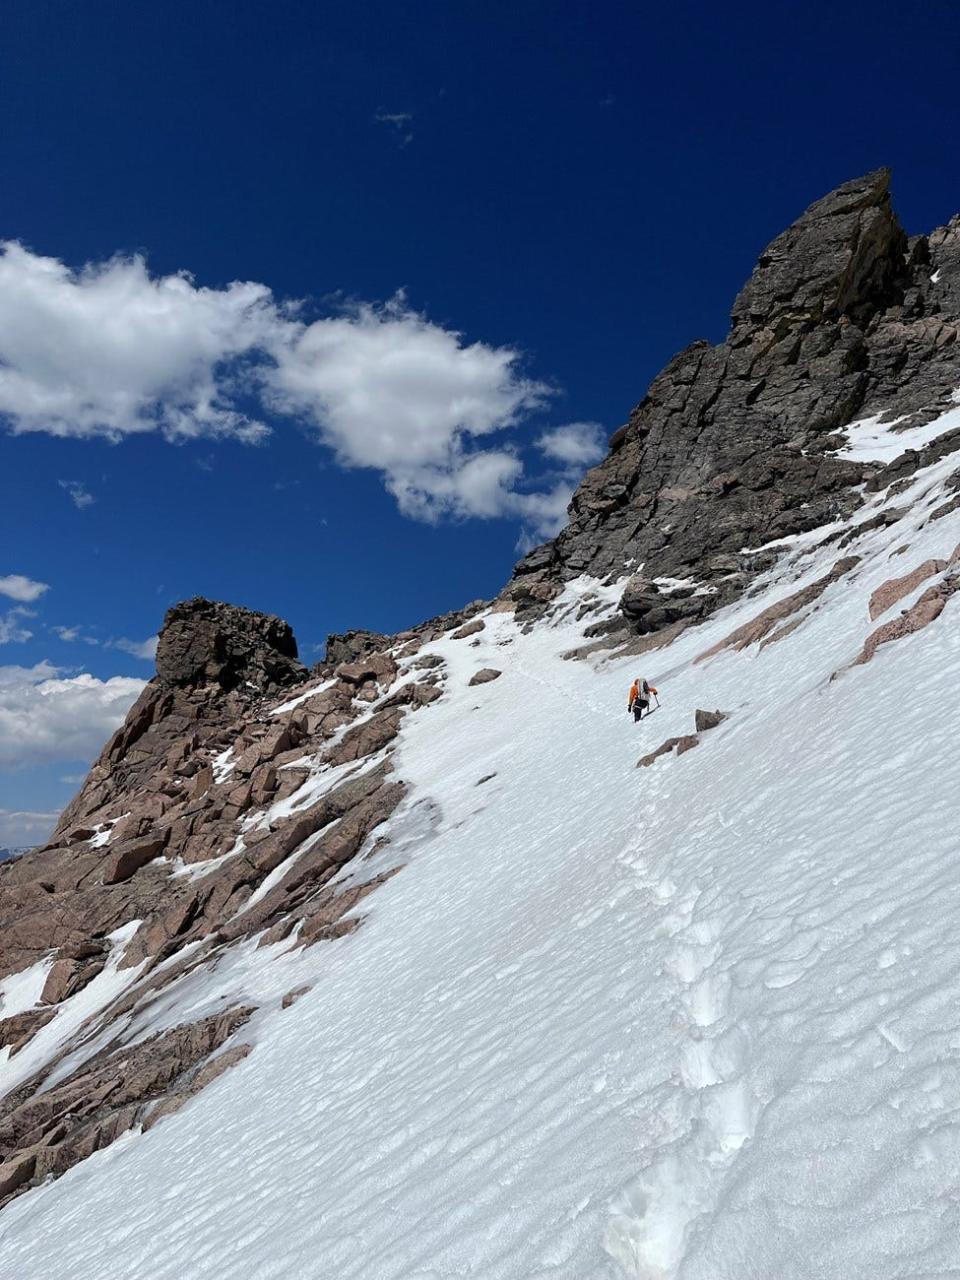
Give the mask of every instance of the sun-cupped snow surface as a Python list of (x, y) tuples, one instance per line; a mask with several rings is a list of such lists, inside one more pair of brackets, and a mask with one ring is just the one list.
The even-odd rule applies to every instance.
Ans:
[[(763, 590), (644, 657), (564, 661), (560, 655), (583, 641), (576, 607), (590, 584), (572, 584), (557, 619), (524, 633), (508, 615), (489, 614), (479, 636), (430, 645), (448, 666), (443, 698), (406, 718), (394, 763), (411, 792), (394, 820), (407, 864), (361, 905), (367, 920), (353, 935), (308, 949), (242, 947), (162, 995), (166, 1023), (212, 1007), (218, 997), (259, 999), (254, 1052), (149, 1134), (119, 1143), (8, 1206), (0, 1217), (0, 1276), (24, 1280), (600, 1280), (900, 1280), (960, 1275), (960, 868), (956, 715), (960, 677), (960, 593), (930, 627), (880, 647), (869, 665), (847, 668), (871, 630), (866, 603), (878, 585), (929, 558), (947, 559), (960, 539), (960, 512), (927, 524), (930, 469), (914, 486), (915, 513), (846, 547), (792, 547)], [(775, 644), (693, 660), (763, 608), (822, 576), (841, 553), (864, 560), (825, 591), (800, 627)], [(695, 707), (730, 713), (694, 750), (638, 771), (634, 762), (669, 736), (691, 732)], [(639, 674), (658, 686), (663, 707), (638, 725), (625, 713), (628, 684)], [(282, 1012), (278, 993), (307, 980), (314, 989)], [(481, 666), (502, 670), (502, 678), (471, 689), (467, 680)]]

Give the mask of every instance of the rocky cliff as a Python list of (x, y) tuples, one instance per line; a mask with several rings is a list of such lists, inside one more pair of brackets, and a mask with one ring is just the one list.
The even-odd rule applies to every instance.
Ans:
[[(248, 949), (309, 946), (356, 929), (364, 897), (402, 866), (402, 857), (382, 857), (390, 818), (418, 802), (395, 769), (394, 750), (404, 718), (443, 698), (450, 680), (445, 661), (423, 648), (441, 636), (469, 654), (484, 632), (481, 602), (391, 638), (364, 631), (330, 637), (325, 663), (308, 673), (286, 622), (246, 610), (197, 598), (169, 610), (160, 635), (156, 673), (65, 812), (50, 843), (0, 870), (0, 1039), (5, 1095), (0, 1103), (0, 1202), (39, 1184), (136, 1127), (149, 1128), (249, 1052), (258, 1011), (239, 985), (233, 999), (213, 1010), (169, 995)], [(916, 470), (960, 448), (960, 430), (949, 431), (883, 465), (842, 456), (845, 425), (874, 414), (907, 430), (947, 410), (960, 383), (960, 219), (926, 237), (907, 238), (890, 207), (887, 171), (878, 171), (826, 195), (770, 245), (734, 305), (730, 335), (720, 347), (696, 342), (669, 363), (573, 497), (568, 528), (523, 559), (492, 613), (514, 611), (532, 626), (574, 577), (595, 580), (576, 602), (582, 637), (602, 644), (661, 643), (740, 595), (776, 557), (767, 544), (826, 526), (821, 540), (850, 540), (852, 519), (871, 494), (896, 491)], [(778, 637), (860, 561), (853, 555), (730, 639), (737, 646)], [(497, 680), (499, 666), (483, 666), (461, 681), (470, 690)], [(897, 515), (886, 510), (870, 519), (886, 525)], [(611, 583), (620, 604), (610, 617)], [(285, 1009), (300, 993), (283, 992)]]
[[(609, 456), (587, 474), (571, 502), (568, 525), (554, 541), (531, 551), (518, 565), (504, 598), (533, 613), (567, 581), (581, 574), (618, 578), (631, 571), (620, 605), (627, 624), (642, 633), (701, 616), (736, 597), (770, 559), (749, 550), (848, 515), (862, 502), (864, 493), (912, 473), (920, 458), (908, 452), (884, 469), (837, 457), (844, 425), (873, 414), (908, 425), (934, 418), (951, 404), (960, 379), (960, 216), (928, 236), (907, 237), (890, 206), (888, 169), (851, 181), (819, 200), (768, 246), (733, 306), (730, 334), (719, 347), (697, 341), (670, 361), (611, 442)], [(657, 578), (683, 583), (663, 590)]]
[[(15, 1081), (0, 1103), (0, 1201), (63, 1170), (136, 1124), (149, 1126), (246, 1053), (248, 1045), (233, 1043), (210, 1064), (205, 1061), (244, 1025), (253, 1010), (239, 1006), (151, 1037), (133, 1054), (121, 1032), (171, 983), (214, 961), (223, 949), (250, 937), (265, 945), (296, 933), (299, 946), (355, 928), (358, 918), (343, 919), (382, 878), (359, 872), (348, 889), (329, 887), (340, 868), (361, 854), (404, 795), (403, 781), (394, 776), (389, 753), (404, 714), (440, 697), (442, 674), (431, 661), (417, 667), (413, 656), (423, 643), (466, 618), (469, 609), (389, 640), (363, 632), (331, 637), (327, 661), (311, 673), (300, 663), (290, 626), (275, 617), (196, 598), (169, 610), (160, 633), (156, 674), (106, 747), (46, 846), (0, 868), (0, 977), (36, 972), (36, 1000), (0, 1020), (0, 1041)], [(99, 1041), (61, 1016), (74, 998), (87, 999), (91, 1024), (107, 1030)], [(37, 1092), (72, 1051), (79, 1064), (41, 1094)], [(398, 681), (398, 660), (414, 662), (405, 679)], [(111, 978), (125, 990), (118, 1000)]]

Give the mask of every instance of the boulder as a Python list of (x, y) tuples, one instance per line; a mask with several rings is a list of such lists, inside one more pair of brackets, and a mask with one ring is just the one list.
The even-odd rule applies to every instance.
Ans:
[(501, 676), (502, 672), (496, 669), (490, 668), (485, 668), (478, 671), (472, 676), (468, 682), (468, 686), (474, 686), (487, 683), (497, 679)]
[(380, 712), (367, 721), (347, 731), (339, 742), (328, 751), (327, 759), (331, 765), (339, 765), (374, 754), (389, 744), (396, 736), (399, 731), (402, 710), (398, 708), (390, 708)]
[(456, 640), (464, 639), (479, 633), (485, 629), (485, 622), (481, 619), (475, 619), (460, 627), (451, 634), (450, 638)]
[(281, 1006), (284, 1010), (290, 1007), (305, 994), (312, 990), (312, 984), (305, 984), (291, 990), (284, 994), (281, 1001)]
[(353, 686), (360, 686), (369, 681), (388, 686), (395, 678), (397, 671), (396, 663), (389, 654), (378, 652), (369, 654), (352, 662), (340, 664), (335, 670), (335, 676)]
[(29, 1041), (36, 1032), (56, 1015), (56, 1009), (48, 1008), (32, 1009), (0, 1020), (0, 1047), (9, 1046), (11, 1057)]
[(261, 691), (298, 683), (308, 678), (306, 670), (298, 660), (296, 642), (289, 624), (274, 616), (197, 597), (172, 607), (166, 614), (159, 638), (157, 652), (157, 677), (162, 686), (175, 687), (216, 684), (227, 691), (245, 683)]
[(703, 732), (718, 726), (721, 723), (728, 718), (728, 713), (717, 710), (712, 712), (700, 709), (695, 710), (695, 725), (697, 733)]
[(166, 845), (167, 831), (125, 841), (111, 848), (104, 864), (103, 881), (104, 885), (112, 885), (127, 880), (148, 862), (160, 855)]
[(41, 994), (39, 1004), (44, 1005), (53, 1005), (69, 998), (89, 984), (103, 969), (105, 964), (105, 959), (96, 959), (84, 961), (71, 959), (60, 959), (55, 962), (48, 975)]

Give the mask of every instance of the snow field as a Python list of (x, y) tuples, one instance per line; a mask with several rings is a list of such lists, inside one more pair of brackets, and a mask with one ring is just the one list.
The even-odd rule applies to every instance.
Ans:
[[(612, 1280), (883, 1280), (960, 1275), (960, 864), (956, 821), (960, 771), (955, 743), (960, 663), (959, 596), (928, 629), (880, 648), (870, 665), (844, 671), (871, 630), (866, 603), (875, 587), (930, 557), (947, 558), (960, 540), (958, 513), (917, 530), (946, 473), (942, 463), (916, 478), (913, 515), (842, 550), (797, 543), (761, 591), (644, 658), (561, 659), (583, 636), (571, 614), (591, 583), (571, 584), (558, 623), (523, 634), (510, 616), (491, 614), (478, 637), (430, 645), (448, 663), (445, 697), (405, 719), (395, 763), (411, 794), (392, 822), (409, 863), (362, 904), (367, 921), (354, 935), (301, 952), (243, 946), (167, 990), (151, 1010), (152, 1026), (190, 1019), (241, 999), (259, 1001), (254, 1052), (151, 1133), (119, 1143), (9, 1206), (0, 1218), (0, 1276), (22, 1280), (422, 1280)], [(798, 629), (776, 644), (694, 662), (698, 654), (853, 551), (865, 558), (854, 574), (830, 586)], [(694, 751), (638, 771), (634, 761), (671, 735), (692, 732), (695, 707), (731, 713)], [(626, 713), (627, 688), (637, 674), (659, 686), (663, 710), (636, 726)], [(503, 670), (500, 680), (468, 689), (469, 675), (484, 665)], [(315, 987), (285, 1012), (278, 996), (306, 980)]]

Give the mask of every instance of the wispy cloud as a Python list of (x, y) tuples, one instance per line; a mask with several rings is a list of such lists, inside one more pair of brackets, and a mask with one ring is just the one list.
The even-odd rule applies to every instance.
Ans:
[(582, 468), (598, 461), (606, 454), (606, 443), (602, 427), (594, 422), (573, 422), (544, 431), (536, 440), (536, 445), (546, 457), (569, 467)]
[(122, 651), (130, 655), (145, 661), (153, 661), (156, 656), (159, 636), (153, 635), (143, 641), (137, 642), (124, 638), (112, 639), (108, 641), (106, 647)]
[(49, 629), (64, 643), (82, 642), (91, 646), (99, 645), (99, 640), (92, 636), (83, 634), (81, 626), (54, 626)]
[(12, 574), (0, 577), (0, 594), (17, 601), (24, 603), (30, 603), (35, 601), (42, 595), (49, 590), (49, 584), (43, 583), (18, 574)]
[(396, 141), (401, 148), (405, 148), (413, 139), (412, 125), (414, 118), (413, 112), (388, 112), (381, 109), (375, 113), (373, 119), (378, 123), (384, 124), (391, 130)]
[(62, 480), (58, 481), (59, 487), (67, 493), (77, 509), (82, 510), (93, 504), (97, 499), (89, 492), (81, 482), (73, 480)]
[(10, 643), (22, 643), (31, 639), (33, 632), (23, 625), (23, 620), (35, 616), (32, 611), (22, 606), (18, 606), (8, 611), (5, 615), (0, 615), (0, 645)]
[(17, 811), (0, 808), (0, 846), (15, 848), (31, 847), (46, 840), (54, 828), (59, 815), (55, 812)]

